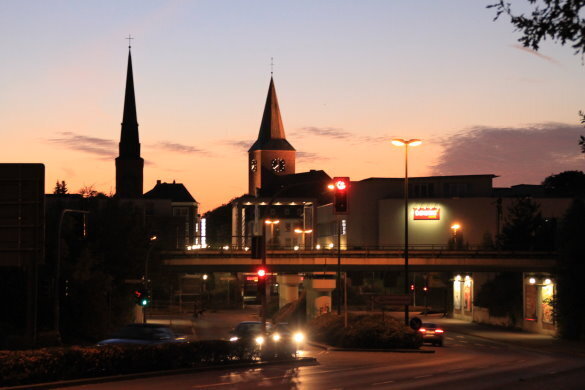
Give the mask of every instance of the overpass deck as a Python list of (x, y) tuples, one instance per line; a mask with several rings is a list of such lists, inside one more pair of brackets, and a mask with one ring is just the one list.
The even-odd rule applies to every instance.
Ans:
[[(496, 271), (549, 272), (554, 270), (556, 262), (555, 254), (550, 252), (469, 251), (421, 250), (410, 250), (409, 255), (409, 270), (414, 271), (451, 271), (455, 272)], [(187, 272), (253, 272), (261, 263), (261, 259), (252, 259), (250, 251), (217, 251), (205, 250), (203, 251), (172, 251), (160, 252), (165, 265)], [(326, 251), (268, 251), (266, 264), (272, 272), (322, 272), (337, 270), (337, 253), (334, 249)], [(367, 250), (369, 251), (342, 250), (341, 255), (341, 271), (373, 271), (388, 270), (401, 271), (404, 267), (404, 251)]]

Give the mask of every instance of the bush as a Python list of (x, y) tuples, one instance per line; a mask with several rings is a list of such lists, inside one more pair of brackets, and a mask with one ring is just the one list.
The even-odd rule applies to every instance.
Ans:
[(149, 346), (123, 346), (45, 348), (43, 349), (24, 351), (0, 351), (0, 386), (10, 386), (82, 378), (114, 375), (152, 371), (185, 368), (225, 363), (244, 359), (237, 347), (228, 341), (216, 340), (210, 340), (191, 343), (168, 344)]
[(422, 337), (410, 328), (405, 326), (399, 321), (389, 316), (375, 315), (366, 314), (354, 315), (349, 313), (348, 327), (344, 328), (344, 317), (329, 313), (318, 317), (309, 323), (309, 331), (313, 340), (337, 347), (382, 349), (395, 348), (419, 348), (422, 344)]

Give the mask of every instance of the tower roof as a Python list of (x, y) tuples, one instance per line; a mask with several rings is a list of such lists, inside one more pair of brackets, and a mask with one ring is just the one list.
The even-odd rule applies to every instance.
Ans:
[(268, 93), (258, 137), (256, 141), (248, 151), (261, 150), (295, 150), (292, 146), (286, 139), (274, 84), (273, 78), (271, 77)]
[(137, 118), (132, 65), (131, 53), (129, 50), (126, 84), (124, 105), (123, 118), (119, 148), (119, 156), (122, 158), (135, 158), (140, 157), (140, 149)]

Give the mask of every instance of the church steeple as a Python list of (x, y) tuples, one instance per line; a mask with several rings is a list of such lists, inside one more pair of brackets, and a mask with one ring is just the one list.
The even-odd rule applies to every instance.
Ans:
[(271, 76), (269, 88), (264, 110), (258, 137), (256, 141), (249, 150), (249, 152), (256, 150), (295, 150), (292, 146), (286, 139), (279, 106), (273, 79)]
[(273, 79), (271, 76), (269, 88), (261, 123), (258, 138), (248, 151), (249, 157), (249, 194), (254, 195), (258, 193), (258, 189), (270, 186), (277, 176), (291, 174), (295, 174), (295, 162), (296, 152), (293, 146), (286, 140), (285, 133)]
[(129, 50), (127, 72), (125, 95), (123, 117), (121, 136), (119, 147), (119, 151), (120, 157), (140, 157), (140, 147), (138, 131), (138, 127), (135, 98), (133, 76), (131, 52)]
[(116, 158), (116, 195), (123, 198), (138, 198), (142, 196), (143, 192), (143, 171), (144, 161), (140, 155), (140, 148), (137, 117), (136, 110), (131, 53), (129, 49), (126, 83), (123, 117), (119, 147), (119, 157)]

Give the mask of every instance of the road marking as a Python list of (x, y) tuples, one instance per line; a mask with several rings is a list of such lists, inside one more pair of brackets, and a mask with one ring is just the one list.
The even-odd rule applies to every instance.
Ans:
[(414, 379), (418, 379), (425, 378), (433, 376), (434, 375), (428, 374), (430, 375), (426, 375), (418, 376), (414, 377)]
[(465, 336), (459, 335), (460, 336), (456, 336), (456, 338), (465, 338)]
[(374, 383), (373, 382), (372, 386), (381, 385), (385, 384), (394, 383), (394, 380), (389, 380), (391, 381), (386, 381)]
[(481, 347), (482, 347), (486, 346), (484, 344), (474, 343), (473, 345)]
[(460, 369), (456, 370), (448, 371), (449, 374), (453, 374), (458, 373), (464, 371), (463, 369)]

